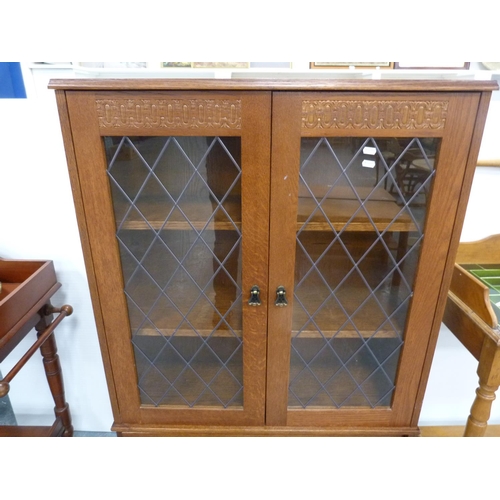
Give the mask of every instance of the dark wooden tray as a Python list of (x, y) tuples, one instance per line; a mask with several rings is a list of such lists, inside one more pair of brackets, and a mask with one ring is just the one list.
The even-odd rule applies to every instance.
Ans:
[(24, 336), (26, 331), (34, 326), (33, 322), (37, 311), (46, 304), (49, 299), (61, 285), (57, 281), (53, 261), (36, 261), (0, 259), (0, 280), (2, 287), (0, 294), (0, 362), (8, 355)]

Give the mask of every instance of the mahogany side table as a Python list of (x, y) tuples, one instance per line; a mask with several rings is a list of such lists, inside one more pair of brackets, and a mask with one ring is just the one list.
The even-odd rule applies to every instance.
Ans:
[(69, 407), (65, 399), (63, 379), (55, 338), (54, 330), (64, 318), (72, 313), (72, 307), (67, 304), (58, 309), (51, 305), (50, 299), (61, 286), (57, 281), (53, 261), (33, 261), (0, 259), (0, 363), (5, 359), (26, 335), (35, 327), (37, 334), (37, 339), (10, 371), (0, 382), (0, 397), (6, 396), (10, 389), (10, 382), (36, 351), (40, 349), (50, 390), (55, 403), (55, 422), (50, 426), (0, 426), (0, 436), (30, 436), (34, 437), (53, 436), (62, 436), (69, 437), (73, 435), (73, 429)]

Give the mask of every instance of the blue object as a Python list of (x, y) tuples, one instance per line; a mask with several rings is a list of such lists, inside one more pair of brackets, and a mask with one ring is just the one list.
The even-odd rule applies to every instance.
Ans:
[(27, 98), (22, 74), (21, 67), (19, 62), (0, 62), (0, 98)]

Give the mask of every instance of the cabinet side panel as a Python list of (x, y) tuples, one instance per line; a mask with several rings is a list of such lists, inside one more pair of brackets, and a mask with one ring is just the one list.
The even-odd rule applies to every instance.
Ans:
[(412, 425), (417, 425), (420, 413), (433, 358), (446, 301), (460, 239), (462, 229), (478, 158), (482, 135), (484, 130), (487, 114), (491, 96), (490, 92), (481, 93), (475, 121), (471, 119), (471, 124), (474, 123), (474, 130), (468, 153), (466, 168), (462, 186), (451, 240), (446, 265), (446, 269), (443, 279), (440, 294), (440, 300), (436, 310), (436, 316), (433, 327), (433, 333), (430, 339), (419, 388), (412, 418)]
[(110, 393), (116, 394), (116, 399), (119, 403), (115, 419), (118, 423), (122, 421), (124, 408), (133, 408), (137, 398), (137, 394), (124, 367), (133, 362), (133, 357), (127, 337), (123, 332), (129, 331), (128, 319), (122, 312), (126, 309), (122, 292), (123, 288), (118, 254), (114, 237), (115, 229), (105, 169), (106, 162), (97, 123), (94, 94), (86, 92), (68, 92), (67, 96), (68, 108), (72, 126), (74, 151), (78, 168), (78, 175), (83, 211), (83, 218), (85, 222), (88, 241), (85, 246), (92, 260), (92, 268), (89, 273), (94, 283), (92, 290), (94, 303), (98, 303), (99, 333), (105, 344), (105, 352), (109, 353), (110, 362), (106, 366), (107, 377), (111, 380)]
[(88, 231), (88, 225), (83, 204), (80, 180), (73, 142), (72, 126), (69, 115), (66, 92), (62, 91), (56, 91), (56, 98), (67, 163), (81, 241), (82, 248), (91, 295), (92, 303), (98, 334), (99, 341), (112, 408), (115, 419), (119, 414), (119, 407), (114, 386), (108, 347), (106, 339), (104, 335), (102, 312), (100, 306), (99, 295), (95, 278), (95, 274), (93, 258), (90, 246)]
[(407, 329), (405, 345), (401, 359), (394, 405), (398, 410), (394, 416), (396, 425), (402, 422), (409, 423), (412, 417), (414, 407), (421, 403), (416, 399), (430, 338), (435, 338), (440, 324), (446, 293), (444, 281), (451, 264), (449, 260), (450, 244), (456, 236), (456, 222), (469, 153), (469, 147), (472, 136), (479, 98), (477, 94), (459, 94), (450, 96), (450, 101), (447, 125), (442, 140), (425, 228), (425, 237), (418, 267), (414, 292)]

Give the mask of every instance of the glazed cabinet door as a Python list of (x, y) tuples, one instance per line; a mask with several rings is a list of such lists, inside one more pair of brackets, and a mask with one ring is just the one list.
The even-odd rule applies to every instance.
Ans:
[(196, 425), (264, 425), (265, 389), (269, 218), (270, 147), (270, 92), (82, 92), (66, 92), (68, 109), (91, 255), (87, 259), (95, 284), (96, 317), (101, 318), (112, 380), (108, 381), (115, 399), (115, 426)]
[(438, 303), (446, 292), (442, 282), (452, 237), (479, 98), (478, 94), (457, 94), (277, 93), (273, 96), (269, 307), (268, 392), (267, 424), (282, 426), (393, 427), (406, 428), (417, 425), (412, 420), (431, 332), (439, 328), (440, 320), (435, 318)]

